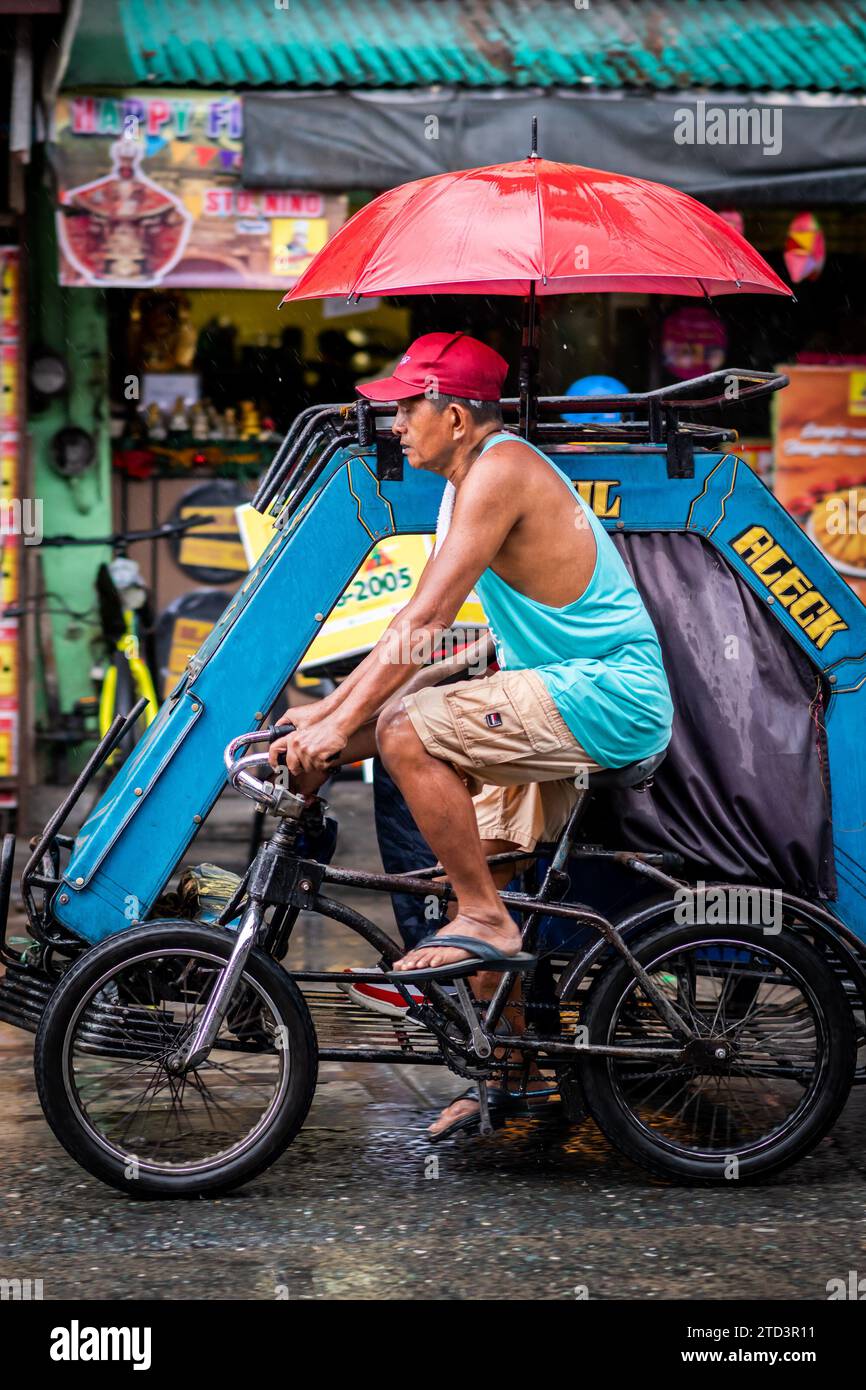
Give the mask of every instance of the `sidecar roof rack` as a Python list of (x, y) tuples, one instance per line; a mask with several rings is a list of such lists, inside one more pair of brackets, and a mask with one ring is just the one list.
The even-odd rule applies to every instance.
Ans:
[[(540, 444), (615, 447), (618, 452), (666, 451), (669, 478), (693, 477), (695, 448), (708, 449), (737, 440), (737, 430), (681, 418), (685, 414), (696, 414), (769, 395), (789, 384), (785, 374), (728, 368), (642, 393), (586, 397), (532, 397), (528, 438)], [(252, 505), (265, 513), (277, 498), (286, 498), (301, 477), (308, 462), (323, 450), (328, 459), (338, 448), (354, 444), (366, 448), (376, 445), (378, 478), (395, 481), (402, 479), (403, 459), (398, 440), (389, 430), (378, 428), (379, 422), (394, 416), (394, 403), (376, 403), (360, 398), (351, 403), (309, 407), (296, 418), (260, 484)], [(609, 423), (564, 421), (562, 414), (625, 413), (633, 418)], [(506, 428), (518, 424), (520, 399), (512, 396), (501, 401)]]

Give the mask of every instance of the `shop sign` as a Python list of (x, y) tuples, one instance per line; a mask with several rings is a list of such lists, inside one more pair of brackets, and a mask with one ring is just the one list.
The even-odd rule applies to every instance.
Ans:
[(346, 217), (348, 199), (307, 190), (251, 190), (241, 187), (243, 102), (236, 94), (197, 91), (158, 96), (133, 92), (109, 95), (83, 94), (60, 97), (57, 105), (55, 159), (59, 192), (57, 216), (61, 285), (140, 286), (289, 289)]
[[(413, 595), (433, 548), (434, 537), (420, 535), (397, 535), (376, 543), (343, 593), (299, 663), (299, 669), (303, 670), (364, 653), (375, 645), (391, 621)], [(237, 509), (237, 522), (251, 569), (273, 536), (273, 517), (263, 517), (248, 504)], [(477, 627), (487, 625), (482, 606), (473, 591), (455, 617), (455, 625)]]

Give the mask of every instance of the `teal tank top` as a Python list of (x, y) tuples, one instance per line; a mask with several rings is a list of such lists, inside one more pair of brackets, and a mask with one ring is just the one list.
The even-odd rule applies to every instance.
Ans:
[[(639, 593), (617, 549), (592, 509), (584, 502), (565, 473), (535, 445), (528, 444), (562, 479), (571, 499), (582, 508), (595, 538), (597, 555), (594, 571), (581, 597), (559, 609), (522, 595), (487, 567), (474, 586), (485, 611), (502, 669), (536, 669), (569, 729), (594, 760), (604, 767), (619, 767), (662, 751), (670, 741), (673, 707), (657, 634)], [(506, 431), (488, 437), (481, 452), (497, 443), (518, 438)]]

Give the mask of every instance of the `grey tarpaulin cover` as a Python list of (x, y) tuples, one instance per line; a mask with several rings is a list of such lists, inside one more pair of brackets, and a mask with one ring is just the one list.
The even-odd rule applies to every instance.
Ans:
[[(584, 821), (584, 838), (607, 847), (674, 851), (686, 856), (692, 876), (778, 886), (807, 898), (835, 896), (828, 769), (821, 688), (817, 671), (763, 604), (703, 539), (678, 533), (652, 533), (614, 537), (659, 632), (675, 707), (672, 741), (650, 791), (597, 794)], [(394, 873), (435, 862), (395, 785), (376, 767), (376, 827), (386, 868)], [(622, 875), (602, 874), (590, 863), (574, 872), (574, 896), (610, 912), (630, 896)], [(410, 941), (424, 935), (423, 899), (403, 898), (394, 904), (398, 922)], [(640, 894), (646, 895), (646, 884), (635, 884)]]

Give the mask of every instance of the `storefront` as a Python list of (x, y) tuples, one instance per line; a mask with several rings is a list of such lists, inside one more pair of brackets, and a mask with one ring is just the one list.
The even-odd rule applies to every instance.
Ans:
[[(609, 376), (638, 391), (726, 366), (835, 365), (866, 359), (866, 190), (860, 157), (866, 113), (858, 87), (827, 94), (817, 48), (804, 45), (793, 20), (777, 13), (744, 44), (699, 6), (700, 34), (679, 32), (672, 18), (663, 57), (636, 12), (627, 38), (610, 39), (612, 5), (592, 5), (565, 42), (542, 5), (501, 14), (499, 40), (459, 23), (457, 0), (442, 0), (434, 33), (411, 5), (390, 7), (388, 33), (373, 45), (352, 5), (323, 4), (292, 16), (250, 7), (250, 42), (239, 45), (220, 14), (208, 14), (207, 44), (195, 44), (186, 0), (157, 27), (144, 0), (83, 1), (53, 117), (38, 226), (40, 338), (67, 362), (70, 389), (31, 421), (37, 484), (46, 504), (46, 532), (98, 537), (207, 511), (212, 525), (179, 540), (142, 543), (132, 552), (152, 593), (161, 695), (239, 582), (250, 560), (232, 518), (298, 410), (308, 403), (350, 399), (356, 381), (385, 370), (415, 333), (457, 326), (486, 339), (516, 365), (522, 308), (520, 300), (420, 297), (378, 302), (277, 305), (313, 254), (356, 208), (387, 186), (444, 169), (521, 158), (528, 150), (531, 115), (539, 116), (541, 154), (672, 182), (718, 209), (795, 286), (798, 302), (733, 296), (706, 302), (632, 294), (578, 295), (543, 303), (540, 389), (556, 395), (589, 376)], [(66, 723), (71, 742), (82, 733), (70, 712), (95, 690), (91, 669), (101, 638), (98, 624), (46, 609), (43, 625), (51, 636), (55, 694), (37, 701), (41, 727)], [(96, 569), (107, 550), (43, 553), (34, 591), (62, 594), (73, 613), (92, 611)], [(773, 421), (764, 402), (724, 414), (742, 433), (737, 451), (770, 482), (774, 475)], [(374, 596), (386, 616), (404, 557), (376, 551), (369, 561), (377, 572), (356, 612), (341, 611), (344, 633), (365, 631)], [(857, 46), (843, 7), (829, 6), (824, 21), (835, 42)], [(348, 637), (324, 647), (331, 660), (354, 651)], [(845, 469), (834, 468), (833, 486), (847, 486)]]
[[(56, 275), (64, 303), (88, 296), (94, 313), (93, 338), (105, 345), (89, 376), (103, 403), (99, 424), (80, 445), (58, 459), (56, 432), (43, 441), (51, 462), (92, 520), (94, 536), (142, 531), (197, 514), (212, 519), (184, 536), (131, 544), (155, 623), (151, 648), (159, 697), (169, 688), (246, 573), (248, 562), (235, 517), (298, 411), (308, 404), (351, 398), (355, 379), (380, 372), (401, 351), (410, 323), (406, 310), (383, 304), (364, 305), (362, 313), (342, 303), (279, 308), (280, 298), (351, 210), (347, 195), (286, 188), (251, 192), (240, 185), (243, 105), (233, 91), (78, 92), (60, 96), (57, 104), (52, 158), (57, 196), (50, 210), (56, 237)], [(106, 655), (103, 631), (87, 623), (65, 672), (64, 704), (78, 713), (67, 725), (70, 744), (80, 740), (98, 707)], [(71, 547), (44, 552), (45, 588), (54, 589), (73, 573), (91, 591), (105, 549)], [(97, 526), (87, 491), (105, 483), (111, 499)], [(46, 534), (78, 530), (54, 508)], [(68, 622), (49, 608), (47, 618), (68, 637)], [(82, 680), (82, 651), (92, 653), (86, 680)]]

